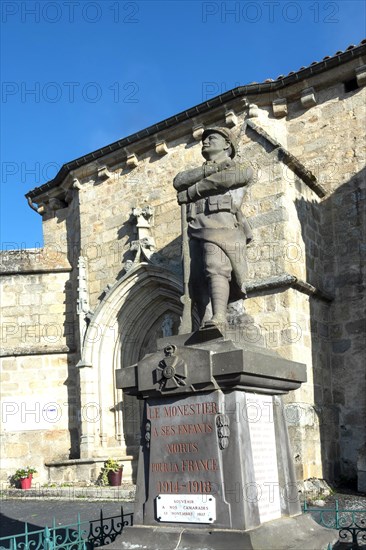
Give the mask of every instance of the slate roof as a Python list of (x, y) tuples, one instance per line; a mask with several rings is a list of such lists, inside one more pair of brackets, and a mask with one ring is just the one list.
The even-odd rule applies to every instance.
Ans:
[(109, 153), (130, 145), (140, 140), (198, 115), (206, 112), (237, 97), (243, 97), (264, 92), (272, 92), (335, 67), (361, 55), (366, 54), (366, 38), (357, 45), (350, 45), (344, 50), (338, 51), (332, 56), (326, 56), (320, 61), (314, 61), (309, 65), (301, 68), (297, 71), (292, 71), (286, 75), (279, 75), (276, 80), (268, 79), (261, 83), (254, 82), (244, 86), (237, 87), (200, 104), (124, 138), (65, 164), (61, 168), (54, 179), (28, 192), (25, 196), (31, 205), (32, 200), (41, 194), (58, 186), (71, 171), (92, 161), (100, 158)]
[[(362, 46), (366, 45), (366, 39), (364, 39), (357, 45), (350, 44), (345, 50), (340, 50), (336, 52), (333, 56), (326, 56), (320, 61), (313, 61), (310, 65), (306, 66), (302, 66), (298, 71), (293, 71), (289, 72), (287, 76), (295, 75), (295, 74), (300, 76), (301, 71), (310, 68), (315, 65), (322, 64), (322, 63), (332, 59), (337, 58), (342, 54), (351, 50), (362, 47)], [(284, 75), (280, 75), (274, 80), (270, 78), (265, 80), (264, 82), (273, 82), (276, 80), (282, 80), (287, 77)]]

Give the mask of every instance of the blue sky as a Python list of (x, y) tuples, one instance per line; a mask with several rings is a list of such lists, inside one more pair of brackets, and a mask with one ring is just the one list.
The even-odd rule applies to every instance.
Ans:
[(77, 0), (13, 1), (1, 0), (2, 37), (1, 41), (2, 87), (1, 110), (1, 146), (2, 169), (1, 196), (1, 244), (3, 249), (43, 246), (41, 217), (29, 208), (23, 194), (53, 178), (62, 164), (135, 132), (236, 86), (279, 76), (300, 68), (359, 42), (366, 36), (364, 0), (318, 1), (311, 0), (293, 1), (268, 0), (235, 2), (199, 1), (87, 1)]

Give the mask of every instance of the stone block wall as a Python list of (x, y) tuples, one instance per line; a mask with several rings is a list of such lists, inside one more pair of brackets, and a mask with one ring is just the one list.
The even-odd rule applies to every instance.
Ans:
[(2, 481), (6, 481), (19, 468), (29, 465), (37, 469), (36, 479), (43, 482), (49, 480), (45, 462), (78, 454), (79, 396), (76, 370), (69, 367), (74, 363), (73, 354), (76, 344), (75, 339), (77, 335), (71, 314), (72, 305), (69, 286), (70, 266), (65, 257), (54, 250), (40, 249), (28, 251), (10, 251), (2, 254), (1, 295), (1, 391), (2, 395), (1, 440), (2, 451), (0, 476)]
[(78, 436), (79, 410), (76, 380), (70, 379), (67, 355), (54, 355), (11, 356), (1, 359), (1, 377), (6, 379), (2, 384), (2, 409), (1, 442), (2, 447), (1, 470), (1, 480), (6, 481), (17, 469), (30, 465), (38, 470), (37, 479), (42, 482), (48, 481), (48, 472), (44, 464), (50, 461), (65, 459), (78, 454)]

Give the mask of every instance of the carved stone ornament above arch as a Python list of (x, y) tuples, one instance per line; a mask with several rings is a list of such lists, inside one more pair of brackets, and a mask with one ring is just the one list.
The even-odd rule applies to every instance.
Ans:
[[(80, 449), (82, 458), (110, 455), (111, 448), (115, 447), (126, 452), (126, 446), (123, 427), (122, 392), (115, 387), (115, 369), (128, 366), (138, 361), (149, 349), (159, 335), (165, 317), (168, 313), (178, 320), (182, 310), (180, 299), (182, 292), (182, 283), (173, 273), (158, 266), (143, 263), (133, 268), (111, 287), (108, 293), (96, 308), (85, 335), (82, 359), (77, 365), (80, 370), (81, 424), (81, 434)], [(89, 408), (91, 403), (97, 404), (99, 415), (97, 421), (92, 422), (83, 412)]]

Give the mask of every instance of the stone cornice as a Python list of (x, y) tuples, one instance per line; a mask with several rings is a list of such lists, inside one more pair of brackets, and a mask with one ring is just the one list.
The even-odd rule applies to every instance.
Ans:
[(286, 273), (282, 274), (282, 275), (270, 277), (265, 279), (251, 281), (246, 286), (247, 293), (249, 298), (258, 293), (265, 293), (274, 290), (292, 288), (312, 297), (316, 297), (326, 302), (331, 302), (335, 299), (332, 295), (322, 290), (315, 287), (309, 283), (298, 278), (293, 275)]
[(59, 273), (70, 272), (72, 268), (65, 254), (58, 250), (50, 249), (45, 248), (36, 249), (27, 249), (4, 251), (0, 252), (0, 276), (23, 275), (28, 274), (51, 273)]
[(68, 354), (75, 353), (77, 349), (65, 345), (52, 347), (53, 346), (37, 346), (36, 344), (33, 346), (15, 347), (10, 347), (6, 349), (0, 349), (0, 357), (9, 357), (26, 356), (43, 355)]

